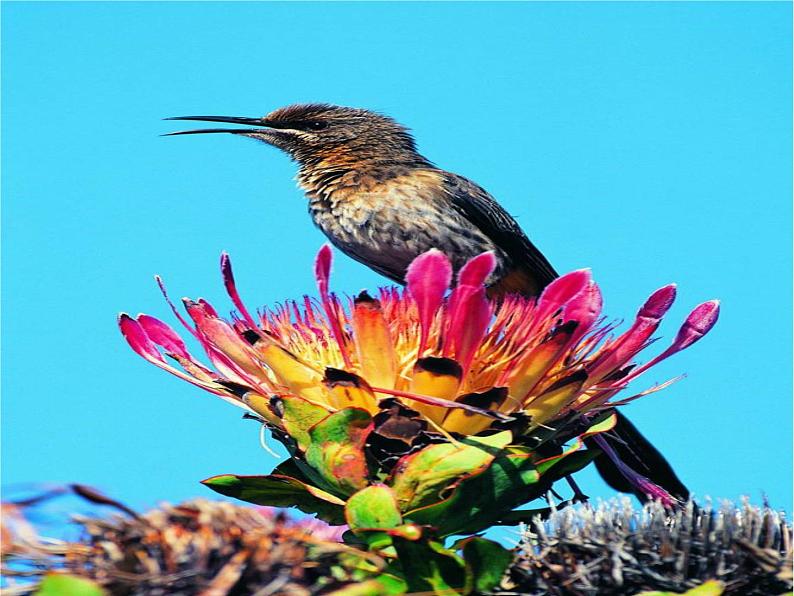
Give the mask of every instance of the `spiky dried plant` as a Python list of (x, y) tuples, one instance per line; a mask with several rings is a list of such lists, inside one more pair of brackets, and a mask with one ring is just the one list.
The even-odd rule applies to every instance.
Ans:
[(769, 596), (790, 592), (792, 588), (792, 529), (782, 514), (769, 508), (752, 506), (746, 501), (739, 506), (727, 502), (717, 507), (710, 504), (700, 507), (691, 502), (674, 513), (657, 503), (646, 504), (641, 510), (635, 509), (628, 498), (593, 506), (570, 507), (555, 513), (548, 519), (523, 528), (517, 556), (498, 594), (602, 596), (636, 594), (648, 590), (660, 590), (681, 593), (712, 579), (724, 583), (724, 595)]
[(356, 583), (366, 575), (362, 567), (378, 568), (377, 557), (359, 552), (339, 542), (339, 531), (322, 523), (295, 521), (274, 510), (197, 499), (177, 505), (165, 504), (142, 515), (104, 518), (75, 517), (75, 521), (82, 527), (82, 538), (75, 543), (42, 538), (24, 518), (19, 506), (4, 505), (2, 574), (5, 578), (4, 594), (26, 594), (36, 590), (39, 580), (54, 572), (90, 579), (113, 596), (196, 594), (207, 596), (248, 595), (272, 596), (281, 595), (300, 596), (331, 592), (348, 584)]

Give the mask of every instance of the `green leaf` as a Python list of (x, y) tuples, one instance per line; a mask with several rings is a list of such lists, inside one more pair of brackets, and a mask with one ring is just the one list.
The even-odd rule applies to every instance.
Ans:
[(342, 493), (348, 495), (367, 486), (368, 469), (364, 449), (366, 440), (373, 427), (372, 419), (368, 411), (358, 408), (345, 408), (330, 415), (309, 429), (310, 442), (306, 451), (306, 461), (313, 468), (331, 485)]
[[(287, 459), (275, 467), (271, 473), (273, 475), (279, 475), (288, 476), (306, 484), (313, 485), (323, 490), (332, 494), (338, 492), (336, 487), (327, 482), (323, 476), (321, 475), (301, 458), (300, 454), (296, 454)], [(347, 497), (342, 493), (335, 495), (338, 497)]]
[(403, 572), (409, 592), (428, 592), (450, 596), (460, 594), (466, 583), (466, 570), (462, 558), (453, 551), (445, 548), (438, 542), (426, 539), (416, 540), (408, 540), (395, 536), (393, 540), (398, 556), (398, 560)]
[(345, 508), (345, 518), (351, 530), (357, 535), (363, 538), (371, 550), (380, 550), (390, 547), (392, 543), (391, 537), (384, 530), (395, 528), (402, 524), (402, 518), (398, 509), (394, 495), (389, 487), (383, 485), (373, 485), (359, 491), (349, 498)]
[(93, 581), (72, 575), (51, 573), (47, 575), (44, 580), (40, 583), (35, 593), (35, 596), (107, 596), (106, 591)]
[(404, 513), (404, 518), (415, 523), (435, 526), (443, 537), (453, 534), (475, 533), (485, 530), (514, 508), (539, 496), (532, 488), (541, 479), (529, 456), (522, 454), (512, 454), (496, 458), (486, 470), (459, 483), (446, 498), (433, 504)]
[(463, 555), (467, 569), (469, 570), (473, 585), (473, 593), (478, 594), (487, 593), (499, 584), (506, 570), (513, 559), (513, 553), (496, 542), (479, 537), (473, 537), (462, 541)]
[(577, 472), (585, 467), (601, 453), (597, 449), (586, 449), (565, 453), (550, 466), (544, 466), (542, 473), (542, 478), (547, 482), (552, 483), (559, 479)]
[(355, 532), (362, 529), (387, 529), (394, 528), (402, 524), (402, 517), (398, 509), (394, 495), (391, 489), (384, 485), (373, 485), (359, 491), (349, 498), (345, 507), (345, 516), (348, 526)]
[(344, 524), (344, 501), (329, 493), (292, 477), (273, 474), (265, 476), (246, 476), (226, 474), (212, 477), (203, 481), (202, 484), (221, 494), (259, 505), (280, 507), (293, 506), (306, 513), (313, 514), (332, 525)]
[(297, 443), (301, 451), (305, 452), (310, 442), (310, 438), (309, 429), (331, 414), (328, 410), (299, 397), (293, 396), (287, 396), (282, 398), (282, 402), (283, 408), (282, 423), (286, 431)]
[(431, 445), (414, 454), (408, 456), (398, 463), (390, 482), (399, 506), (402, 511), (414, 509), (437, 502), (445, 489), (467, 477), (483, 472), (512, 439), (512, 434), (508, 431), (504, 431), (487, 437), (470, 437), (463, 440), (460, 444), (446, 443)]

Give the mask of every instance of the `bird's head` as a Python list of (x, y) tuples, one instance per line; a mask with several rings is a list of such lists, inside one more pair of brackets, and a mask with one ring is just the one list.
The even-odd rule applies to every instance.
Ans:
[(216, 116), (192, 116), (169, 118), (171, 120), (205, 121), (249, 126), (254, 128), (212, 128), (174, 132), (169, 135), (217, 133), (229, 133), (257, 139), (283, 150), (302, 165), (311, 166), (323, 162), (347, 162), (385, 160), (395, 163), (423, 160), (416, 152), (414, 140), (406, 128), (387, 116), (367, 110), (323, 104), (297, 104), (278, 109), (260, 118)]

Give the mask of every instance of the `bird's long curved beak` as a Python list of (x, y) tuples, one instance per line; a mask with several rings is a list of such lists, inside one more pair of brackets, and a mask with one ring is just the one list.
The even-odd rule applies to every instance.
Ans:
[(266, 127), (255, 129), (219, 128), (211, 128), (180, 131), (165, 134), (162, 136), (171, 136), (191, 134), (217, 133), (248, 134), (248, 135), (259, 132), (263, 132), (277, 127), (270, 123), (264, 118), (236, 117), (219, 116), (183, 116), (166, 118), (164, 120), (175, 121), (196, 121), (213, 122), (235, 124), (259, 127)]

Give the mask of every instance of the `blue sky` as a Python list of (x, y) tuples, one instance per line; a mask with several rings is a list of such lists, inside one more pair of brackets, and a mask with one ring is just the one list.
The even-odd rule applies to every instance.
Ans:
[[(160, 119), (189, 113), (257, 116), (290, 102), (323, 101), (382, 110), (411, 127), (425, 156), (482, 184), (514, 214), (559, 271), (591, 266), (604, 292), (606, 314), (629, 318), (651, 290), (675, 280), (680, 296), (661, 332), (667, 342), (690, 307), (709, 298), (723, 299), (723, 316), (710, 337), (656, 369), (638, 388), (686, 372), (686, 380), (625, 410), (661, 448), (696, 494), (730, 498), (767, 495), (773, 505), (791, 508), (791, 5), (783, 3), (550, 3), (460, 4), (58, 3), (3, 3), (2, 195), (3, 199), (3, 484), (76, 481), (99, 487), (137, 508), (209, 493), (197, 481), (218, 472), (267, 473), (277, 462), (258, 447), (256, 424), (241, 420), (239, 411), (143, 362), (129, 350), (114, 326), (117, 311), (145, 312), (171, 320), (151, 277), (161, 273), (175, 297), (202, 295), (227, 309), (216, 265), (222, 249), (233, 256), (240, 291), (249, 305), (266, 304), (314, 291), (310, 263), (324, 237), (312, 227), (289, 160), (275, 150), (234, 136), (159, 137), (177, 127)], [(378, 276), (340, 255), (333, 279), (334, 288), (350, 292), (384, 283)], [(580, 482), (594, 498), (613, 494), (589, 471)]]

